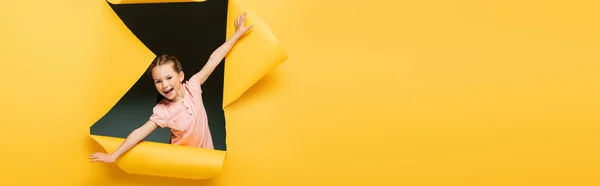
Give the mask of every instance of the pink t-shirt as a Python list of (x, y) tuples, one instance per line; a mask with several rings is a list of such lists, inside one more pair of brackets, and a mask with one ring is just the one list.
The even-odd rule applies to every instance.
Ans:
[(193, 75), (190, 81), (185, 82), (182, 87), (185, 93), (182, 100), (177, 103), (173, 103), (165, 99), (161, 100), (153, 109), (153, 113), (149, 119), (154, 122), (162, 128), (169, 127), (172, 133), (171, 138), (171, 144), (203, 148), (214, 149), (211, 134), (209, 129), (207, 117), (202, 98), (202, 90), (199, 83)]

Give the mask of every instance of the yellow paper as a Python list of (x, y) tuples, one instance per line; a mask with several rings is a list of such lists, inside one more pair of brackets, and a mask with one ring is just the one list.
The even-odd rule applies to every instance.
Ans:
[(3, 149), (0, 165), (0, 186), (238, 186), (329, 186), (333, 185), (354, 186), (374, 185), (379, 186), (592, 186), (599, 185), (600, 145), (600, 85), (600, 54), (599, 1), (498, 0), (494, 1), (463, 0), (350, 2), (346, 0), (250, 0), (244, 1), (269, 24), (291, 57), (273, 73), (264, 77), (226, 110), (228, 150), (221, 174), (213, 180), (192, 180), (128, 174), (114, 166), (88, 162), (89, 154), (103, 149), (89, 136), (89, 126), (109, 110), (140, 76), (154, 56), (126, 29), (104, 0), (16, 1), (0, 5), (0, 41), (2, 91), (0, 143)]

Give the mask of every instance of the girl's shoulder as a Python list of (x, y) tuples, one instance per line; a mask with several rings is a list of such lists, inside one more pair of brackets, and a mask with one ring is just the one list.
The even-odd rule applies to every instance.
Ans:
[(163, 99), (157, 103), (153, 108), (153, 111), (156, 113), (165, 113), (169, 110), (170, 104), (169, 100)]

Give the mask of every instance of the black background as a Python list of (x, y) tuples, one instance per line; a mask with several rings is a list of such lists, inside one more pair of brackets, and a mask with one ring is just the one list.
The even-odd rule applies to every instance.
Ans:
[[(140, 41), (156, 55), (165, 53), (178, 56), (182, 64), (186, 80), (201, 69), (213, 51), (226, 41), (227, 0), (211, 0), (197, 3), (174, 3), (140, 4), (111, 5), (112, 8), (125, 24)], [(147, 121), (152, 113), (152, 108), (162, 97), (155, 88), (149, 76), (144, 74), (108, 113), (91, 127), (91, 134), (125, 138), (134, 130)], [(226, 150), (225, 137), (225, 121), (222, 106), (223, 94), (224, 60), (202, 86), (204, 103), (207, 113), (215, 149), (220, 150)], [(165, 143), (169, 143), (170, 133), (168, 128), (159, 128), (158, 128), (143, 140)], [(147, 61), (150, 66), (151, 61)]]

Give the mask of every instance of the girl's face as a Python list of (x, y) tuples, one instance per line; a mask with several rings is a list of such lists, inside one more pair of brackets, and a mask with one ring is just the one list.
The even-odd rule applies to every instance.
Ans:
[(182, 84), (184, 77), (184, 73), (182, 72), (177, 73), (174, 69), (171, 63), (157, 66), (152, 69), (152, 75), (154, 82), (156, 88), (158, 92), (166, 98), (172, 101), (176, 102), (180, 100), (182, 96), (181, 91)]

